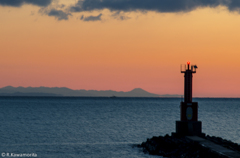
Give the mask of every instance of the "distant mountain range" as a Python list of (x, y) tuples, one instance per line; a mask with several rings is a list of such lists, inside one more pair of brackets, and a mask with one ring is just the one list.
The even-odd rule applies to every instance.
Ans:
[(66, 96), (85, 97), (180, 97), (180, 95), (160, 95), (152, 93), (150, 93), (140, 88), (136, 88), (132, 90), (127, 92), (119, 91), (106, 90), (102, 91), (92, 90), (74, 90), (64, 87), (58, 88), (60, 87), (52, 87), (54, 88), (46, 87), (16, 87), (9, 86), (1, 88), (0, 89), (0, 96)]

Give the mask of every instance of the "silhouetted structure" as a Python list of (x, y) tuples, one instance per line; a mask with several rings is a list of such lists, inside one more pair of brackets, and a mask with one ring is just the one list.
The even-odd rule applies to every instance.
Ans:
[(190, 67), (190, 62), (187, 62), (187, 68), (185, 65), (185, 69), (183, 72), (181, 69), (181, 73), (184, 73), (184, 102), (181, 102), (180, 107), (180, 121), (176, 121), (176, 133), (173, 133), (173, 135), (179, 135), (183, 136), (190, 135), (203, 135), (201, 121), (198, 121), (198, 102), (192, 102), (192, 74), (197, 72), (196, 71), (197, 66), (195, 65), (191, 66), (191, 70)]

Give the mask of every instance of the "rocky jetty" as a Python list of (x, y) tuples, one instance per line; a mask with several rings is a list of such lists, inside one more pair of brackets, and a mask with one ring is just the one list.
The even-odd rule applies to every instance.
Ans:
[[(157, 155), (165, 157), (174, 158), (227, 158), (227, 156), (223, 155), (212, 150), (204, 146), (203, 146), (197, 142), (191, 140), (186, 137), (177, 137), (166, 135), (164, 136), (159, 136), (157, 137), (155, 136), (150, 139), (147, 139), (147, 141), (138, 146), (142, 148), (145, 153), (148, 153), (152, 155)], [(201, 138), (203, 138), (213, 142), (222, 146), (229, 149), (240, 152), (240, 145), (237, 144), (219, 137), (209, 136), (205, 136)]]

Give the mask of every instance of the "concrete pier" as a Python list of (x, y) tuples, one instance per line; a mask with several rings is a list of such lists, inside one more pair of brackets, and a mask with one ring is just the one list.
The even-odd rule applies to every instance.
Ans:
[(214, 143), (210, 141), (197, 136), (187, 136), (185, 137), (195, 142), (197, 142), (201, 145), (208, 148), (213, 151), (229, 158), (240, 158), (240, 153), (226, 148), (220, 145)]
[(223, 139), (219, 137), (211, 136), (197, 137), (199, 136), (187, 136), (177, 137), (166, 135), (164, 136), (159, 136), (157, 137), (155, 136), (149, 139), (145, 142), (138, 146), (142, 148), (145, 153), (149, 153), (151, 155), (157, 155), (165, 157), (172, 157), (179, 158), (183, 157), (200, 158), (240, 158), (240, 145), (227, 140)]

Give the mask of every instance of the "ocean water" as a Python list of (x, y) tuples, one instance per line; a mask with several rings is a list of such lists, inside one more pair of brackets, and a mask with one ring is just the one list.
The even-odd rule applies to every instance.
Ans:
[[(46, 158), (112, 158), (148, 158), (157, 157), (142, 153), (142, 150), (134, 146), (153, 136), (165, 135), (175, 131), (175, 121), (180, 119), (180, 105), (181, 99), (177, 98), (92, 98), (64, 97), (0, 97), (0, 153), (2, 157), (7, 157), (7, 154), (33, 154), (32, 157), (36, 156)], [(218, 136), (240, 144), (240, 99), (212, 98), (196, 98), (192, 100), (199, 102), (199, 120), (202, 121), (202, 129), (204, 133), (213, 136)]]

